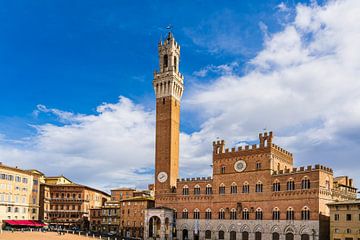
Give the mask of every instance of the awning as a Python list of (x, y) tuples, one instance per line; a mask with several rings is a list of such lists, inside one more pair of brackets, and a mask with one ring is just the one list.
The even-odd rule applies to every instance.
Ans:
[(47, 225), (41, 222), (42, 221), (28, 220), (5, 220), (4, 222), (10, 225), (15, 226), (19, 226), (36, 227), (42, 227)]

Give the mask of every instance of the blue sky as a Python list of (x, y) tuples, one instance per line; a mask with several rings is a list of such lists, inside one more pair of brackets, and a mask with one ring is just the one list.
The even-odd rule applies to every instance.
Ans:
[[(152, 180), (154, 119), (154, 93), (151, 85), (153, 70), (157, 68), (157, 41), (167, 33), (165, 27), (171, 23), (176, 39), (182, 46), (180, 70), (185, 76), (185, 92), (183, 98), (181, 126), (182, 134), (181, 156), (182, 176), (200, 173), (209, 175), (211, 170), (202, 168), (211, 164), (211, 142), (217, 137), (226, 139), (230, 146), (240, 141), (256, 141), (257, 134), (265, 128), (276, 131), (277, 142), (295, 153), (297, 165), (321, 163), (337, 169), (337, 174), (352, 174), (354, 178), (360, 172), (342, 165), (343, 158), (356, 166), (360, 139), (359, 113), (356, 107), (359, 101), (359, 85), (356, 81), (359, 70), (359, 59), (353, 53), (359, 47), (355, 44), (359, 30), (352, 24), (358, 20), (359, 5), (356, 0), (338, 1), (152, 1), (79, 1), (0, 1), (0, 152), (0, 160), (7, 164), (34, 168), (46, 160), (41, 170), (52, 175), (64, 174), (77, 181), (105, 188), (127, 185), (142, 187)], [(104, 181), (99, 182), (98, 164), (103, 164)], [(128, 144), (144, 150), (132, 155), (136, 149), (118, 147)], [(73, 169), (84, 168), (80, 172)], [(109, 173), (109, 168), (117, 171)], [(348, 15), (342, 17), (344, 10)]]

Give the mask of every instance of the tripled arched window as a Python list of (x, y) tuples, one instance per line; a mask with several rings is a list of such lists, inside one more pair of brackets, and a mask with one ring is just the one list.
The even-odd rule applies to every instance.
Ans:
[(222, 182), (219, 187), (219, 194), (224, 195), (225, 193), (225, 186)]
[(185, 208), (182, 213), (182, 218), (184, 219), (188, 219), (188, 210)]
[(255, 214), (255, 219), (258, 220), (262, 220), (263, 218), (263, 213), (261, 208), (257, 208)]
[(234, 181), (231, 185), (231, 189), (229, 190), (231, 190), (231, 194), (236, 194), (237, 192), (237, 185)]
[(292, 207), (290, 207), (287, 209), (286, 216), (286, 220), (294, 220), (294, 211)]
[(201, 194), (201, 190), (199, 185), (195, 185), (194, 190), (194, 195), (200, 195)]
[(219, 211), (218, 218), (219, 219), (225, 219), (225, 211), (222, 207)]
[(310, 220), (310, 209), (306, 206), (305, 205), (302, 209), (301, 214), (301, 219), (304, 220)]
[(209, 183), (206, 187), (205, 192), (206, 195), (211, 195), (212, 193), (212, 187)]
[(200, 213), (199, 209), (196, 208), (194, 211), (193, 216), (194, 219), (200, 219)]
[(242, 189), (242, 193), (249, 193), (250, 191), (249, 183), (248, 182), (244, 182)]
[(245, 207), (242, 211), (242, 219), (245, 220), (249, 220), (249, 210), (246, 208)]
[(288, 191), (292, 191), (295, 190), (295, 183), (293, 179), (291, 177), (287, 182), (287, 189)]
[(276, 179), (273, 184), (273, 191), (276, 192), (280, 191), (280, 184), (279, 180)]
[(261, 181), (258, 181), (256, 185), (256, 190), (254, 191), (259, 192), (263, 192), (263, 185)]
[(273, 220), (280, 220), (280, 211), (278, 207), (276, 207), (273, 209), (272, 216)]
[(232, 208), (230, 212), (230, 219), (232, 220), (236, 220), (237, 218), (237, 212), (235, 208)]
[(206, 208), (205, 215), (205, 219), (209, 220), (212, 219), (212, 212), (210, 208), (208, 208), (207, 210)]
[(183, 190), (182, 194), (186, 196), (187, 195), (189, 195), (189, 187), (186, 185), (182, 187), (184, 188), (181, 190)]
[(310, 179), (306, 176), (302, 179), (301, 184), (301, 188), (304, 189), (310, 189)]

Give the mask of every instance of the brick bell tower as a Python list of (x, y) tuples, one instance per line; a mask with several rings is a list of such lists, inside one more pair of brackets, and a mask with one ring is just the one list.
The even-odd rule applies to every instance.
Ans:
[(159, 62), (159, 72), (155, 71), (154, 74), (153, 86), (156, 94), (156, 140), (155, 163), (155, 193), (156, 195), (170, 192), (173, 187), (175, 187), (179, 172), (179, 134), (180, 112), (180, 100), (184, 90), (183, 81), (183, 77), (179, 70), (180, 46), (175, 40), (171, 32), (169, 32), (165, 40), (159, 42), (158, 46)]

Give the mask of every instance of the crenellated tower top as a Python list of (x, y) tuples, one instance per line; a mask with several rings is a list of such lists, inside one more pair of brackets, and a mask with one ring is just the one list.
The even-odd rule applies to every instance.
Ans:
[(183, 75), (179, 72), (180, 50), (180, 46), (175, 40), (172, 33), (170, 31), (164, 41), (161, 40), (158, 45), (159, 63), (159, 71), (154, 71), (154, 76), (153, 85), (155, 92), (157, 98), (161, 98), (171, 96), (173, 96), (176, 100), (180, 101), (184, 89), (183, 82)]

